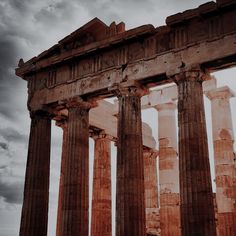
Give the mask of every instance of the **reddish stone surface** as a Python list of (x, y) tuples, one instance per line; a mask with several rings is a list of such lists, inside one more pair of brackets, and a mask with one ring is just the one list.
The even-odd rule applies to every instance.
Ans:
[[(36, 111), (40, 107), (48, 106), (54, 114), (55, 104), (61, 105), (64, 101), (76, 97), (100, 99), (112, 96), (111, 87), (124, 82), (129, 85), (137, 82), (151, 87), (165, 84), (171, 81), (170, 77), (180, 72), (187, 65), (199, 64), (211, 71), (222, 68), (226, 68), (235, 64), (234, 56), (236, 52), (235, 36), (236, 24), (232, 24), (236, 19), (236, 7), (235, 0), (219, 0), (215, 3), (211, 2), (166, 18), (167, 25), (156, 28), (150, 24), (126, 31), (123, 23), (108, 26), (96, 18), (60, 41), (52, 47), (26, 62), (21, 59), (15, 73), (28, 82), (28, 106), (31, 111)], [(201, 84), (194, 72), (186, 72), (183, 79), (178, 79), (179, 105), (180, 176), (182, 206), (181, 212), (183, 235), (215, 235), (213, 213), (207, 143), (202, 97)], [(144, 235), (145, 228), (143, 169), (141, 161), (142, 151), (142, 141), (140, 129), (140, 102), (132, 93), (132, 88), (124, 95), (120, 96), (119, 132), (118, 151), (117, 235)], [(70, 107), (69, 119), (71, 119), (67, 153), (68, 159), (65, 163), (65, 182), (62, 200), (61, 235), (87, 235), (88, 222), (87, 209), (88, 205), (87, 140), (88, 119), (87, 114)], [(34, 212), (32, 219), (25, 219), (27, 215), (29, 202), (38, 196), (30, 196), (29, 200), (25, 195), (22, 217), (22, 231), (29, 223), (31, 228), (38, 224), (34, 222)], [(219, 187), (224, 185), (229, 186), (234, 185), (235, 180), (228, 176), (217, 176), (217, 183)], [(26, 195), (31, 191), (35, 180), (29, 180), (30, 170), (27, 169), (26, 182)], [(169, 160), (162, 160), (161, 170), (175, 168), (173, 162)], [(162, 195), (161, 200), (165, 204), (177, 202), (175, 196)], [(216, 147), (226, 146), (231, 150), (232, 142), (219, 142)], [(224, 196), (234, 196), (234, 190), (226, 188)], [(32, 138), (32, 146), (28, 149), (35, 149), (37, 139)], [(228, 137), (228, 132), (223, 129), (220, 137)], [(173, 150), (168, 147), (165, 155), (172, 155)], [(31, 208), (37, 207), (43, 203), (33, 202)], [(217, 167), (217, 171), (224, 172), (224, 167)], [(34, 155), (29, 152), (29, 157)], [(44, 225), (41, 231), (45, 229)]]
[(145, 211), (144, 188), (144, 169), (142, 143), (141, 116), (141, 106), (140, 97), (135, 88), (125, 88), (118, 91), (119, 104), (118, 123), (117, 159), (117, 175), (116, 210), (116, 236), (145, 236)]
[(25, 180), (24, 195), (21, 220), (20, 231), (20, 236), (47, 236), (48, 212), (49, 188), (50, 157), (50, 150), (51, 128), (51, 122), (50, 118), (48, 114), (41, 113), (37, 113), (31, 115), (31, 125), (29, 142), (27, 163)]
[(64, 163), (65, 164), (64, 181), (63, 179), (64, 184), (62, 196), (62, 210), (61, 229), (60, 236), (88, 235), (88, 202), (89, 168), (88, 163), (89, 133), (89, 129), (88, 116), (89, 108), (88, 103), (82, 102), (77, 104), (72, 104), (68, 109), (68, 133), (67, 138), (66, 159)]
[(158, 194), (157, 167), (157, 160), (158, 153), (153, 150), (148, 149), (144, 149), (143, 151), (144, 163), (144, 176), (145, 194), (145, 198), (146, 220), (146, 233), (148, 234), (155, 235), (159, 235), (160, 231), (160, 221), (159, 217), (158, 200)]
[(181, 214), (181, 228), (183, 236), (196, 235), (200, 236), (205, 235), (212, 236), (216, 236), (216, 229), (214, 212), (213, 197), (211, 182), (208, 148), (203, 98), (202, 83), (203, 77), (199, 69), (192, 67), (187, 71), (179, 74), (174, 77), (178, 87), (178, 114), (179, 136), (179, 160), (180, 182)]
[(91, 235), (94, 236), (112, 236), (112, 213), (111, 190), (111, 144), (110, 137), (101, 133), (100, 135), (94, 135), (92, 136), (95, 141), (94, 154), (94, 162), (93, 185), (92, 206), (92, 210)]
[(231, 111), (230, 104), (230, 99), (233, 95), (232, 91), (227, 87), (223, 87), (210, 91), (206, 94), (211, 101), (212, 115), (212, 129), (213, 135), (214, 155), (216, 186), (216, 193), (217, 215), (217, 234), (220, 236), (225, 236), (232, 235), (236, 234), (236, 186), (235, 157), (233, 144), (234, 140)]
[(61, 234), (61, 230), (62, 212), (62, 207), (63, 203), (62, 200), (62, 196), (64, 189), (65, 168), (66, 153), (68, 152), (66, 150), (67, 146), (67, 142), (66, 142), (68, 134), (67, 129), (68, 131), (67, 122), (65, 120), (61, 122), (57, 122), (57, 125), (61, 127), (63, 130), (63, 142), (62, 146), (61, 165), (60, 180), (59, 187), (59, 191), (58, 204), (57, 217), (56, 236), (60, 236)]
[(180, 228), (180, 208), (179, 185), (179, 165), (177, 149), (177, 138), (176, 119), (175, 115), (176, 107), (175, 103), (171, 102), (168, 103), (160, 104), (155, 107), (158, 111), (158, 124), (159, 146), (159, 172), (160, 194), (160, 222), (161, 234), (162, 236), (181, 235)]

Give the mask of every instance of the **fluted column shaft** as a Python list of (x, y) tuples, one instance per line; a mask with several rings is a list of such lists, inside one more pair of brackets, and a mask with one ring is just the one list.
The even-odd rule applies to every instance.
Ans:
[(212, 190), (207, 138), (205, 116), (203, 98), (202, 83), (203, 77), (198, 69), (193, 68), (189, 71), (180, 73), (174, 77), (178, 87), (178, 115), (179, 137), (179, 160), (180, 182), (181, 214), (181, 227), (183, 236), (201, 236), (205, 235), (210, 236), (216, 235), (215, 219), (214, 214), (213, 195)]
[(144, 178), (145, 194), (145, 198), (146, 220), (146, 233), (153, 235), (157, 235), (159, 233), (160, 223), (159, 219), (158, 198), (158, 193), (157, 166), (157, 162), (156, 160), (159, 152), (152, 150), (144, 148), (143, 152), (144, 162)]
[(145, 236), (145, 213), (144, 190), (144, 169), (142, 143), (141, 114), (141, 103), (140, 95), (137, 93), (136, 88), (124, 88), (118, 95), (119, 102), (118, 125), (117, 157), (117, 175), (116, 210), (116, 236)]
[(92, 214), (91, 235), (94, 236), (112, 236), (112, 213), (111, 190), (111, 142), (109, 136), (102, 134), (97, 135), (92, 136), (95, 141), (94, 154), (94, 162), (93, 185), (92, 208)]
[(68, 131), (66, 140), (67, 144), (66, 153), (66, 158), (64, 163), (65, 167), (64, 178), (64, 184), (62, 198), (63, 206), (62, 204), (61, 236), (73, 236), (77, 235), (86, 236), (88, 235), (88, 195), (89, 187), (88, 189), (89, 181), (89, 129), (89, 106), (86, 102), (82, 102), (68, 107)]
[(64, 189), (64, 185), (65, 167), (65, 163), (67, 151), (66, 152), (67, 144), (67, 139), (68, 133), (67, 131), (68, 129), (66, 120), (61, 121), (57, 122), (57, 125), (63, 129), (63, 139), (62, 146), (61, 163), (60, 178), (59, 187), (58, 204), (57, 217), (56, 236), (60, 236), (61, 234), (61, 229), (62, 211), (62, 207), (63, 203), (62, 200), (62, 196)]
[(177, 236), (181, 234), (180, 229), (180, 208), (179, 185), (179, 164), (177, 150), (177, 128), (176, 119), (175, 115), (176, 107), (175, 103), (169, 102), (170, 103), (160, 104), (155, 107), (158, 111), (158, 119), (159, 153), (159, 173), (160, 195), (160, 218), (161, 236), (169, 236), (173, 235)]
[(20, 231), (20, 236), (47, 236), (48, 212), (49, 191), (50, 159), (50, 150), (51, 128), (51, 120), (48, 114), (44, 112), (38, 112), (31, 115), (31, 125), (29, 142), (27, 163), (25, 179), (24, 195), (22, 211)]
[(230, 98), (234, 95), (229, 88), (225, 86), (214, 90), (210, 91), (206, 94), (211, 101), (212, 123), (213, 142), (214, 148), (215, 167), (216, 187), (217, 218), (217, 234), (220, 236), (228, 236), (236, 234), (236, 175), (234, 149), (233, 145), (234, 141), (233, 129), (231, 112), (230, 103)]

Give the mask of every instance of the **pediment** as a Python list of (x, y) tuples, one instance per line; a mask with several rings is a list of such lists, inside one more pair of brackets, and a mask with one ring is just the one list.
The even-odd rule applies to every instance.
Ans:
[(94, 18), (83, 26), (78, 29), (60, 41), (59, 40), (59, 45), (61, 45), (64, 50), (69, 50), (81, 47), (87, 45), (91, 43), (100, 41), (109, 37), (115, 34), (120, 33), (125, 31), (123, 22), (117, 25), (116, 25), (114, 21), (110, 26), (108, 26), (98, 18)]

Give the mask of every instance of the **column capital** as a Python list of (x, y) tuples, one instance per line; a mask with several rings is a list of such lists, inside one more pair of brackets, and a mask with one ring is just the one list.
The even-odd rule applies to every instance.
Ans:
[(179, 72), (170, 76), (169, 76), (177, 85), (182, 82), (186, 81), (193, 82), (198, 82), (202, 83), (203, 81), (210, 80), (211, 78), (210, 74), (202, 70), (201, 66), (197, 64), (196, 65), (184, 66), (184, 67), (179, 69)]
[(104, 139), (112, 141), (116, 140), (115, 139), (114, 137), (108, 134), (106, 134), (103, 130), (99, 131), (95, 130), (97, 131), (92, 131), (90, 132), (90, 136), (93, 140), (94, 138), (94, 141), (98, 139)]
[(109, 89), (111, 92), (115, 94), (118, 98), (123, 97), (132, 96), (136, 96), (141, 97), (149, 93), (149, 90), (145, 87), (137, 83), (123, 83), (121, 84), (115, 84), (111, 87)]
[(31, 119), (38, 117), (36, 118), (47, 119), (52, 119), (54, 115), (45, 109), (45, 111), (43, 108), (42, 110), (38, 110), (30, 111), (30, 115)]
[(171, 102), (170, 100), (170, 102), (159, 104), (158, 104), (154, 107), (157, 111), (166, 110), (176, 110), (177, 108), (177, 106), (175, 102)]
[(60, 105), (64, 105), (67, 109), (74, 108), (80, 108), (86, 110), (90, 110), (92, 108), (97, 106), (97, 102), (94, 100), (86, 100), (80, 97), (72, 97), (74, 98), (65, 99), (67, 100), (60, 101)]
[(228, 99), (232, 97), (235, 97), (235, 95), (233, 91), (227, 86), (222, 86), (224, 87), (217, 88), (209, 91), (204, 94), (211, 100), (218, 99), (225, 99), (229, 98)]

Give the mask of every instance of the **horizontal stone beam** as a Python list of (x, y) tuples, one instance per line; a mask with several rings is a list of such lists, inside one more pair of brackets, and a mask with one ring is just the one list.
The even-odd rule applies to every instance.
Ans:
[(120, 83), (125, 80), (128, 80), (128, 82), (143, 81), (148, 78), (156, 78), (152, 80), (158, 84), (158, 76), (165, 74), (171, 75), (176, 74), (183, 63), (187, 66), (193, 64), (201, 64), (220, 59), (222, 61), (229, 56), (236, 55), (236, 33), (235, 33), (213, 41), (205, 41), (184, 49), (156, 56), (148, 60), (142, 60), (128, 65), (124, 70), (117, 68), (113, 68), (112, 70), (108, 70), (98, 75), (89, 76), (71, 83), (62, 84), (52, 88), (45, 88), (34, 92), (29, 98), (29, 105), (32, 110), (37, 109), (43, 105), (56, 102), (76, 96), (88, 95), (92, 94), (96, 97), (97, 94), (107, 94), (111, 95), (109, 88), (115, 84)]

